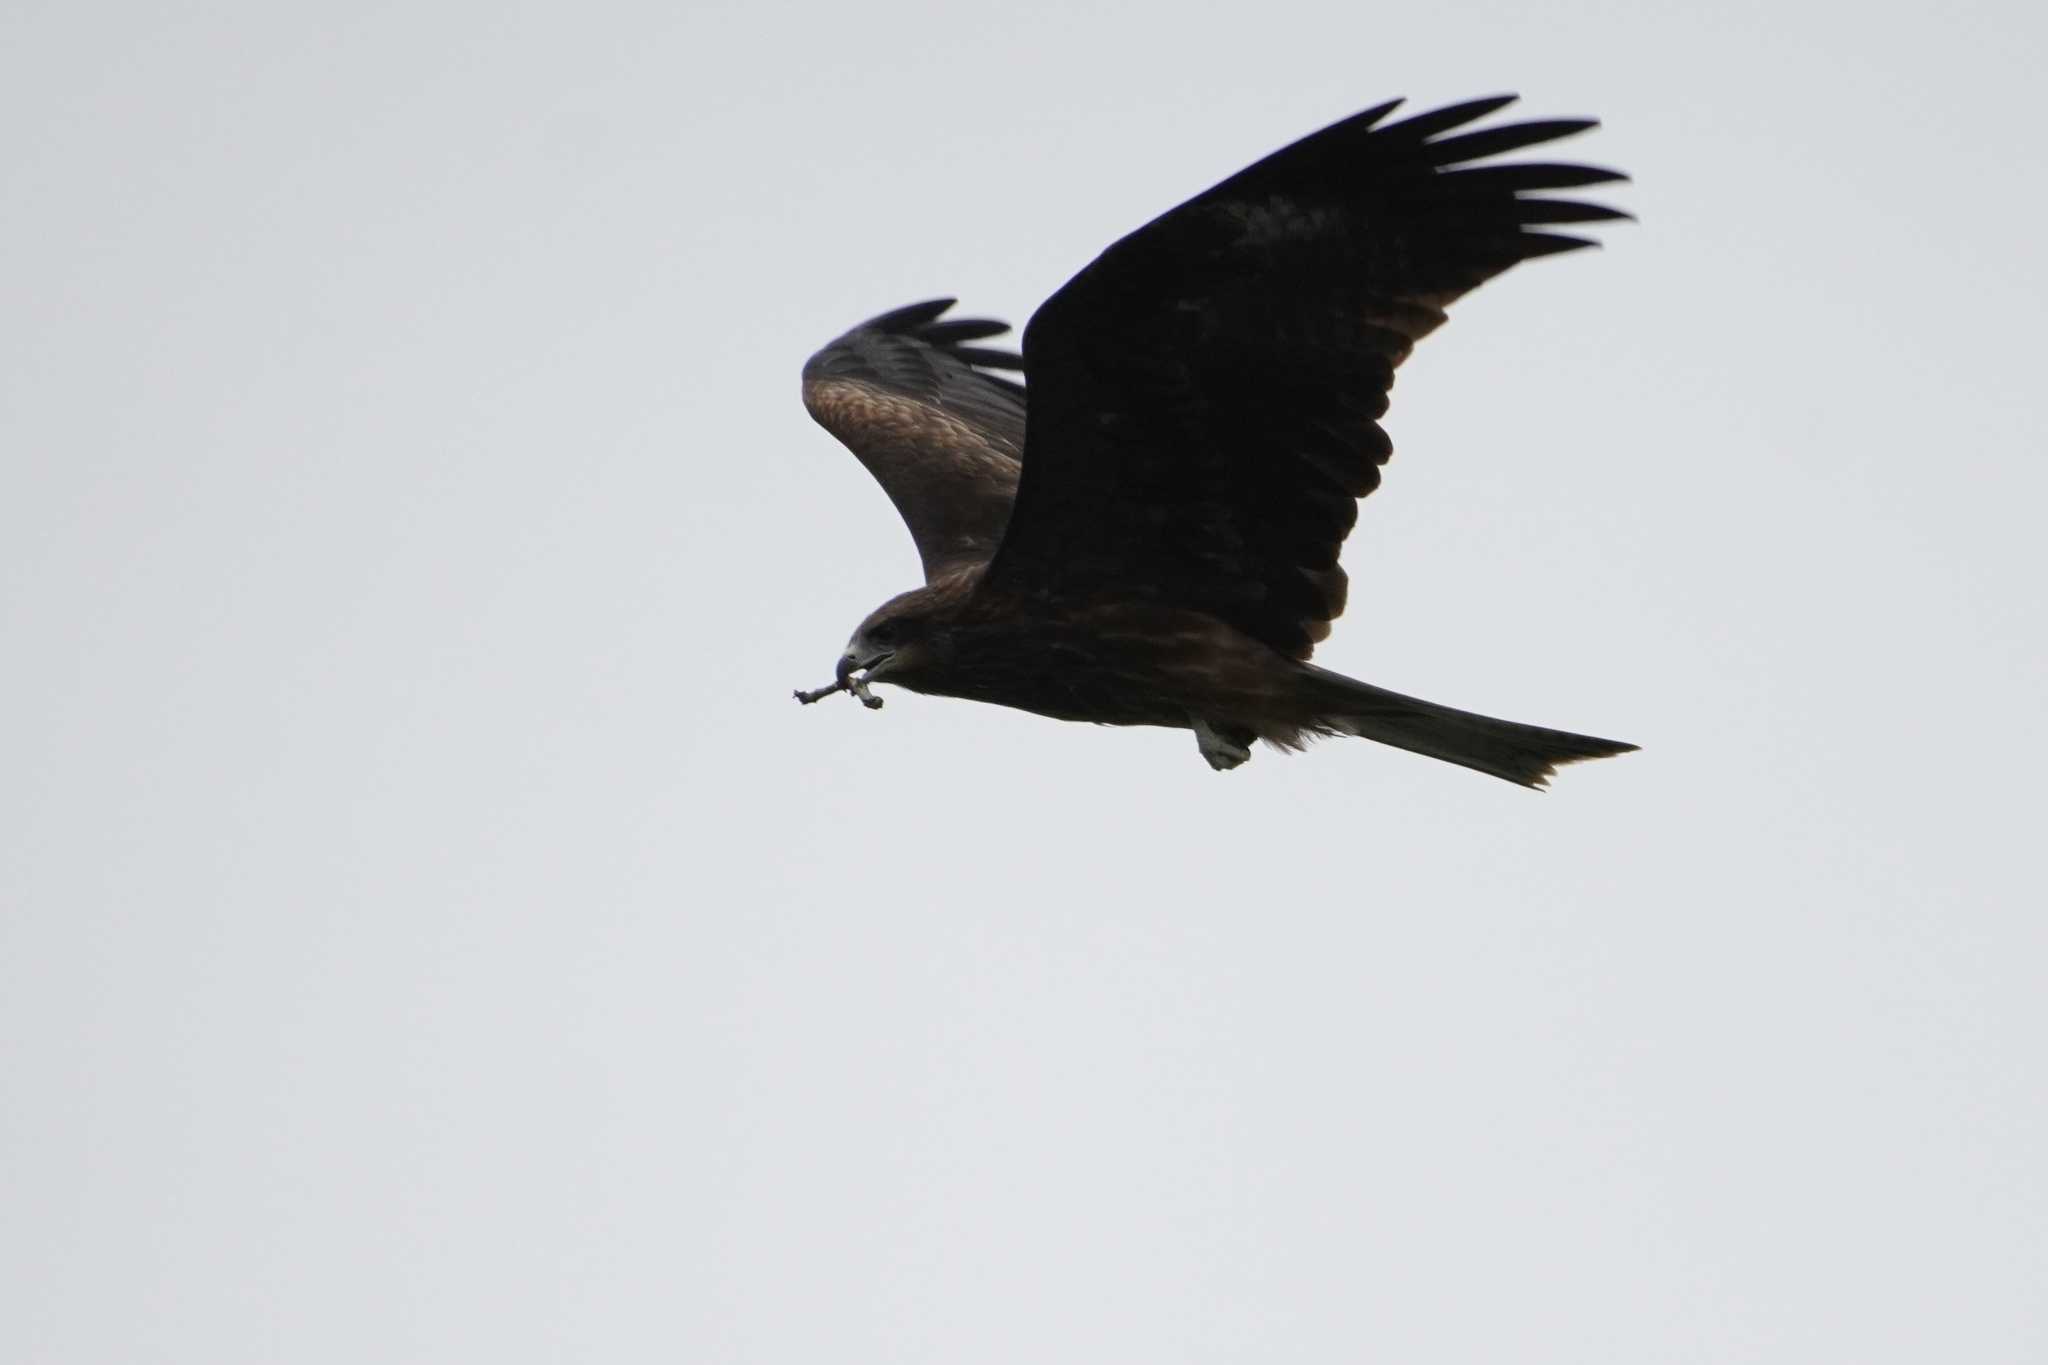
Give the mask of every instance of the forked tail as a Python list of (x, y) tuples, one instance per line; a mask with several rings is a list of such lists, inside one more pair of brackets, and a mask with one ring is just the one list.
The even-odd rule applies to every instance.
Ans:
[(1487, 773), (1532, 788), (1542, 788), (1559, 765), (1634, 751), (1633, 744), (1496, 719), (1390, 692), (1312, 665), (1302, 665), (1314, 689), (1320, 724), (1335, 732), (1348, 733)]

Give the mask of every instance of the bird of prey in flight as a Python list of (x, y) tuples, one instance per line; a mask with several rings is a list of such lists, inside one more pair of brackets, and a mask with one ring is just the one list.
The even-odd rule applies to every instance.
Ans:
[(877, 708), (872, 682), (1003, 705), (1063, 720), (1190, 729), (1213, 769), (1243, 764), (1255, 739), (1289, 750), (1320, 736), (1357, 735), (1537, 788), (1563, 763), (1624, 753), (1632, 744), (1489, 718), (1380, 689), (1307, 662), (1347, 600), (1339, 550), (1391, 451), (1380, 424), (1396, 368), (1460, 296), (1520, 262), (1594, 244), (1553, 228), (1629, 217), (1620, 211), (1554, 194), (1626, 178), (1582, 165), (1493, 159), (1593, 127), (1593, 120), (1547, 120), (1469, 129), (1516, 97), (1486, 98), (1387, 123), (1398, 99), (1346, 119), (1264, 158), (1117, 241), (1040, 306), (1025, 329), (1021, 355), (978, 344), (1009, 329), (997, 321), (946, 318), (950, 298), (903, 307), (863, 323), (815, 354), (802, 371), (807, 410), (862, 461), (893, 501), (919, 549), (926, 583), (874, 609), (852, 635), (829, 686), (796, 695), (807, 703), (844, 689)]

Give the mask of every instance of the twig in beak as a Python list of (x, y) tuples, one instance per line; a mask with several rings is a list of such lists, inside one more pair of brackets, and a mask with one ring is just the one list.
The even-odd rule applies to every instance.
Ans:
[(809, 691), (798, 690), (793, 694), (801, 704), (809, 705), (840, 691), (845, 691), (859, 699), (867, 709), (881, 709), (885, 700), (872, 694), (864, 677), (855, 676), (858, 666), (843, 657), (837, 666), (835, 683)]

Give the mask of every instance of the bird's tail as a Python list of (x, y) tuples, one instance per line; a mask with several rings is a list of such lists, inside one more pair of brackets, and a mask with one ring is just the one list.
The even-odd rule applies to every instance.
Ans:
[(1542, 788), (1559, 765), (1634, 751), (1633, 744), (1496, 719), (1390, 692), (1312, 665), (1303, 665), (1318, 714), (1318, 728), (1358, 736), (1470, 768), (1532, 788)]

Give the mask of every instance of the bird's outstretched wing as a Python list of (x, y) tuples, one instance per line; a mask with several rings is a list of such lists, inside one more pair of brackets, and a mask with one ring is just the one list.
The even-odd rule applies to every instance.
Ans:
[(941, 299), (904, 307), (861, 324), (814, 355), (803, 369), (803, 399), (812, 416), (855, 454), (884, 488), (914, 536), (927, 580), (992, 557), (1010, 515), (1024, 442), (1024, 387), (993, 371), (1020, 370), (1024, 363), (1016, 353), (966, 344), (1010, 331), (1007, 323), (978, 319), (939, 320), (955, 300)]
[(1207, 611), (1294, 657), (1306, 658), (1344, 607), (1347, 585), (1337, 554), (1391, 449), (1379, 424), (1395, 369), (1456, 298), (1521, 261), (1592, 244), (1543, 228), (1629, 216), (1546, 193), (1625, 179), (1615, 172), (1562, 164), (1470, 164), (1590, 128), (1592, 120), (1530, 122), (1459, 134), (1458, 129), (1514, 100), (1512, 95), (1471, 102), (1381, 126), (1399, 100), (1342, 121), (1269, 156), (1116, 242), (1046, 302), (1027, 325), (1024, 346), (1033, 403), (1016, 511), (984, 583), (990, 588), (1044, 596), (1108, 590)]

